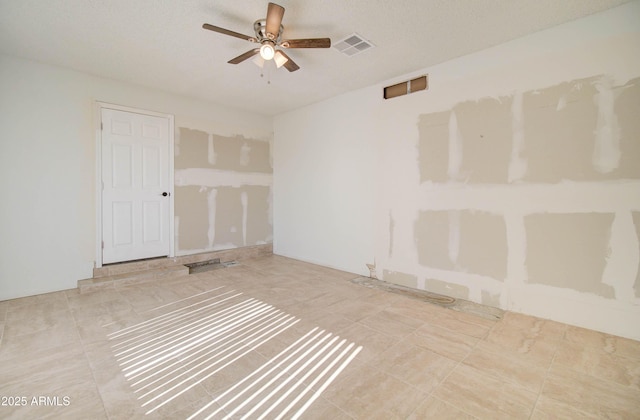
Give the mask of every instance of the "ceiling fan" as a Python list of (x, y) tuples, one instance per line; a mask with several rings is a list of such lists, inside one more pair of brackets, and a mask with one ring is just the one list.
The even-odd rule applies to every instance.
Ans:
[(283, 40), (282, 35), (285, 27), (281, 24), (285, 9), (281, 6), (274, 3), (269, 3), (268, 6), (266, 19), (260, 19), (254, 22), (254, 27), (255, 37), (249, 36), (226, 29), (205, 23), (202, 28), (249, 41), (261, 45), (228, 61), (231, 64), (238, 64), (258, 54), (264, 60), (273, 60), (278, 68), (283, 66), (290, 72), (297, 71), (300, 67), (281, 49), (298, 48), (330, 48), (331, 44), (330, 38), (295, 39)]

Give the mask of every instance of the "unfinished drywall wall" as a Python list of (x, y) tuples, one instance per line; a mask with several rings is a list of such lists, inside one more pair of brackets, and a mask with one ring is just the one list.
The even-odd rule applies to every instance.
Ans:
[(75, 288), (78, 280), (91, 277), (96, 258), (95, 165), (96, 126), (95, 101), (99, 101), (175, 115), (175, 126), (214, 133), (226, 137), (243, 136), (248, 139), (271, 138), (273, 118), (235, 110), (205, 102), (89, 75), (79, 72), (0, 54), (0, 124), (3, 130), (3, 139), (0, 143), (0, 176), (5, 180), (0, 187), (2, 195), (2, 219), (0, 225), (0, 300), (42, 293)]
[[(640, 47), (639, 30), (621, 29), (627, 23), (625, 12), (616, 12), (589, 23), (575, 23), (576, 39), (587, 34), (590, 26), (608, 27), (613, 34), (558, 47), (556, 38), (545, 33), (537, 45), (534, 37), (428, 69), (432, 83), (430, 91), (382, 104), (376, 118), (381, 137), (379, 182), (380, 186), (378, 244), (376, 255), (377, 270), (384, 280), (395, 282), (413, 275), (419, 288), (640, 339), (640, 328), (628, 321), (640, 316), (638, 293), (640, 283), (639, 238), (637, 213), (640, 206), (640, 154), (640, 128), (638, 124), (640, 101), (640, 59), (629, 59), (628, 51)], [(538, 47), (536, 54), (529, 53), (524, 45)], [(640, 13), (640, 5), (628, 6)], [(404, 273), (400, 280), (395, 273)]]
[(272, 239), (271, 214), (271, 199), (272, 173), (270, 139), (251, 139), (240, 135), (224, 136), (181, 126), (178, 130), (175, 164), (175, 186), (176, 251), (177, 255), (270, 243)]
[[(640, 211), (638, 96), (640, 57), (639, 1), (410, 74), (275, 118), (275, 185), (276, 249), (298, 258), (365, 271), (368, 263), (382, 279), (516, 311), (640, 339), (640, 300), (637, 294), (640, 243), (631, 213)], [(380, 98), (385, 87), (428, 72), (430, 89), (386, 101)], [(373, 255), (352, 250), (367, 250), (374, 243)]]

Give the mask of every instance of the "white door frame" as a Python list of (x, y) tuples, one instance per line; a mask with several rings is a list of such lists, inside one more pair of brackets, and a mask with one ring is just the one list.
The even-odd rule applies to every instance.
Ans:
[(95, 267), (98, 268), (102, 267), (102, 249), (103, 244), (102, 221), (102, 190), (103, 186), (102, 171), (102, 132), (101, 128), (102, 120), (102, 109), (108, 109), (164, 118), (167, 118), (169, 123), (169, 149), (168, 153), (169, 179), (169, 247), (169, 257), (175, 257), (174, 214), (174, 149), (175, 135), (174, 116), (170, 114), (162, 113), (146, 110), (96, 101), (95, 108), (96, 161), (96, 181), (95, 185), (96, 197), (96, 254)]

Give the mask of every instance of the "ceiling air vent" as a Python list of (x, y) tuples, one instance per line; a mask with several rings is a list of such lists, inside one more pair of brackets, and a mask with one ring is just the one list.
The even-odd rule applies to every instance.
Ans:
[(374, 47), (374, 45), (363, 38), (359, 35), (354, 33), (343, 39), (334, 44), (334, 48), (347, 56), (351, 57)]
[(385, 87), (383, 91), (383, 95), (384, 99), (390, 99), (396, 97), (401, 96), (419, 91), (428, 89), (428, 82), (427, 75), (426, 75), (407, 81), (403, 82), (390, 86)]

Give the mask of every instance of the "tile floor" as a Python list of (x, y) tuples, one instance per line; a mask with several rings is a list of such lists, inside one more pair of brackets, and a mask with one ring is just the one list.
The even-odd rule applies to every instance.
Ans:
[(71, 290), (0, 302), (0, 418), (130, 419), (135, 418), (244, 418), (375, 419), (472, 418), (544, 419), (567, 418), (640, 418), (640, 342), (508, 312), (501, 321), (492, 321), (348, 282), (355, 275), (275, 256), (245, 260), (237, 266), (193, 275), (81, 294)]

